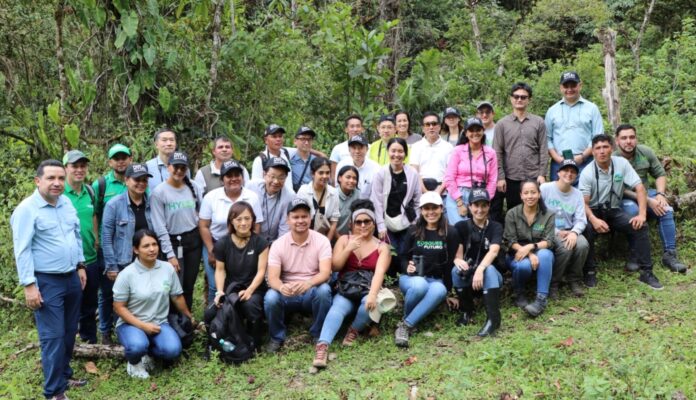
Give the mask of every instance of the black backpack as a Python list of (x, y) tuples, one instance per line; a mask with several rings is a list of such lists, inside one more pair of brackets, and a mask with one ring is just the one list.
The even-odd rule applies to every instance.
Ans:
[[(240, 317), (235, 309), (235, 305), (239, 298), (236, 293), (230, 293), (224, 297), (223, 305), (219, 308), (213, 306), (207, 309), (204, 316), (207, 327), (208, 336), (211, 347), (219, 352), (220, 358), (224, 363), (230, 363), (239, 364), (254, 357), (255, 344), (251, 336), (246, 333), (242, 321)], [(221, 338), (234, 344), (235, 348), (231, 351), (224, 351), (220, 343)]]

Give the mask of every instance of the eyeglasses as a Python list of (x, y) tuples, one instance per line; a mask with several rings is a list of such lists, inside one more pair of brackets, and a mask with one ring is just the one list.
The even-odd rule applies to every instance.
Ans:
[(511, 97), (516, 100), (525, 100), (529, 99), (529, 96), (527, 95), (512, 95)]
[(482, 115), (486, 115), (493, 114), (493, 111), (491, 110), (478, 110), (478, 114)]
[(357, 226), (367, 226), (371, 225), (373, 221), (370, 219), (359, 219), (361, 220), (356, 220), (352, 223)]
[(274, 181), (280, 183), (284, 182), (286, 180), (287, 176), (280, 176), (266, 175), (266, 176), (269, 180), (273, 182)]
[(313, 141), (314, 138), (306, 136), (300, 136), (302, 137), (297, 137), (296, 140), (303, 142), (309, 142)]
[(423, 123), (423, 126), (426, 127), (432, 127), (437, 126), (440, 124), (437, 122), (427, 122)]

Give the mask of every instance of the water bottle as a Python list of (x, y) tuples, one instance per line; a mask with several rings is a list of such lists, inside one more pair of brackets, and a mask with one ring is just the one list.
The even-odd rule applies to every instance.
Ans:
[(232, 352), (236, 347), (233, 343), (224, 339), (220, 339), (219, 342), (219, 343), (221, 347), (224, 352)]

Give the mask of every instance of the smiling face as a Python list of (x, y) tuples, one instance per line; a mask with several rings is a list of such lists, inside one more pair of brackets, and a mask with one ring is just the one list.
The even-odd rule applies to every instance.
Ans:
[(312, 178), (314, 183), (320, 185), (318, 186), (324, 187), (328, 184), (331, 174), (329, 165), (322, 165), (320, 168), (312, 173)]
[(466, 136), (468, 139), (470, 144), (476, 146), (480, 146), (482, 143), (484, 135), (484, 128), (475, 125), (468, 128), (466, 132)]
[(459, 117), (455, 115), (448, 115), (444, 120), (446, 126), (450, 129), (458, 129), (458, 125), (460, 121), (460, 117)]
[(403, 166), (403, 164), (405, 157), (405, 150), (402, 145), (395, 141), (389, 146), (388, 151), (388, 155), (390, 164), (394, 167), (399, 167)]
[(300, 234), (305, 233), (309, 229), (310, 221), (310, 211), (303, 208), (297, 208), (297, 209), (288, 213), (287, 220), (288, 225), (291, 231), (295, 233)]
[(478, 201), (469, 205), (469, 210), (472, 215), (474, 220), (478, 222), (484, 222), (488, 217), (490, 209), (490, 203), (486, 201)]
[(233, 218), (231, 222), (237, 236), (244, 237), (248, 237), (253, 227), (253, 219), (251, 214), (249, 210), (245, 209), (244, 211), (234, 218)]
[(574, 183), (578, 175), (577, 171), (572, 167), (566, 167), (558, 171), (558, 180), (566, 184), (571, 185)]
[(264, 141), (271, 153), (277, 154), (280, 150), (283, 144), (283, 139), (284, 133), (279, 131), (273, 134), (265, 136)]
[(348, 136), (348, 138), (358, 135), (362, 133), (364, 129), (362, 123), (359, 119), (355, 118), (350, 118), (347, 122), (344, 130)]
[(235, 169), (227, 172), (222, 178), (224, 189), (227, 194), (238, 194), (241, 192), (243, 185), (243, 176), (240, 170)]
[(395, 120), (396, 118), (396, 130), (398, 134), (404, 136), (408, 136), (410, 127), (408, 117), (405, 113), (401, 113), (396, 115)]
[(159, 133), (155, 142), (155, 146), (158, 151), (159, 155), (169, 156), (175, 151), (176, 147), (176, 136), (174, 132), (169, 131), (165, 131)]
[(145, 235), (141, 239), (138, 245), (132, 249), (137, 256), (141, 263), (149, 265), (155, 263), (159, 254), (159, 248), (157, 240), (151, 236)]
[(126, 169), (130, 165), (132, 161), (132, 157), (124, 153), (116, 153), (113, 157), (109, 159), (109, 165), (115, 173), (121, 175), (125, 174)]
[(88, 171), (88, 162), (84, 160), (79, 160), (74, 163), (68, 163), (65, 168), (66, 169), (67, 177), (68, 182), (75, 184), (79, 184), (83, 183), (85, 178)]
[(342, 191), (345, 193), (351, 193), (356, 188), (358, 180), (356, 175), (353, 170), (348, 170), (342, 175), (338, 176), (338, 182)]
[(353, 160), (355, 165), (362, 166), (366, 156), (368, 148), (367, 146), (364, 146), (358, 143), (354, 143), (349, 146), (349, 150), (351, 157)]
[(629, 154), (633, 153), (637, 145), (637, 141), (636, 134), (635, 130), (631, 129), (622, 129), (617, 133), (616, 137), (616, 141), (617, 145), (624, 153)]
[(421, 214), (428, 225), (435, 226), (439, 221), (443, 214), (443, 210), (442, 206), (437, 205), (433, 204), (426, 204), (421, 207)]
[(34, 181), (41, 196), (48, 202), (54, 205), (59, 196), (63, 193), (65, 188), (66, 172), (63, 167), (53, 166), (47, 166), (43, 168), (43, 175), (40, 177), (35, 177)]
[(375, 224), (371, 217), (366, 214), (359, 214), (352, 223), (352, 233), (357, 236), (369, 237), (373, 235), (375, 228)]
[(127, 177), (125, 182), (129, 193), (132, 197), (138, 197), (143, 196), (147, 189), (148, 185), (148, 176), (144, 176), (135, 178), (131, 177)]
[(538, 204), (540, 197), (540, 192), (536, 184), (532, 182), (525, 182), (521, 188), (520, 196), (524, 205), (531, 208), (536, 206)]
[(187, 173), (188, 169), (187, 165), (175, 164), (169, 164), (168, 167), (168, 171), (170, 174), (170, 178), (175, 182), (179, 183), (183, 183)]
[(582, 86), (582, 82), (575, 82), (571, 81), (560, 85), (560, 91), (564, 99), (568, 103), (573, 104), (578, 101), (580, 97), (580, 93)]
[(393, 137), (396, 131), (396, 128), (394, 123), (390, 121), (382, 121), (378, 126), (378, 132), (381, 138), (385, 143), (392, 137)]
[(288, 173), (285, 169), (281, 168), (270, 168), (264, 173), (264, 177), (266, 192), (272, 195), (274, 195), (282, 190), (283, 187), (287, 178)]
[(493, 109), (490, 106), (484, 105), (477, 110), (477, 112), (476, 116), (480, 119), (481, 119), (485, 127), (490, 127), (490, 125), (494, 122), (494, 118), (495, 114)]

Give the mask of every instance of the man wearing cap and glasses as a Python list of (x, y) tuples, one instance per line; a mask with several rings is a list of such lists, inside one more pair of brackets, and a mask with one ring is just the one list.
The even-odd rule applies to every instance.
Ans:
[(270, 157), (266, 163), (263, 179), (255, 179), (250, 181), (245, 187), (257, 194), (261, 205), (261, 214), (264, 220), (260, 224), (260, 230), (259, 234), (270, 244), (280, 236), (284, 235), (289, 230), (286, 219), (286, 212), (288, 204), (296, 197), (296, 193), (288, 189), (285, 183), (290, 173), (290, 167), (285, 159), (278, 157)]
[[(266, 145), (265, 149), (253, 160), (252, 167), (251, 179), (255, 180), (262, 179), (265, 168), (265, 163), (272, 157), (278, 157), (282, 158), (288, 162), (290, 168), (290, 159), (296, 154), (297, 149), (289, 147), (283, 147), (284, 134), (286, 133), (284, 128), (276, 124), (271, 124), (264, 130), (264, 141)], [(290, 190), (294, 192), (292, 178), (285, 181), (285, 186)]]
[(331, 176), (335, 177), (338, 170), (337, 166), (342, 160), (350, 158), (351, 154), (349, 148), (349, 141), (353, 136), (361, 135), (364, 137), (363, 119), (357, 114), (352, 114), (345, 119), (344, 130), (347, 136), (347, 140), (334, 146), (330, 154), (331, 168)]
[(310, 163), (315, 157), (311, 153), (313, 141), (316, 137), (316, 133), (311, 128), (304, 126), (300, 127), (295, 135), (295, 144), (297, 151), (290, 159), (290, 166), (292, 173), (292, 180), (293, 190), (296, 192), (303, 184), (311, 182), (312, 179), (309, 167)]
[(558, 171), (563, 160), (572, 158), (581, 172), (591, 160), (592, 151), (591, 142), (593, 137), (604, 132), (602, 117), (597, 106), (581, 96), (582, 83), (576, 71), (562, 72), (560, 79), (560, 91), (563, 98), (548, 109), (545, 118), (548, 142), (548, 150), (551, 158), (550, 177), (552, 181), (557, 180)]
[(443, 180), (449, 159), (452, 151), (454, 147), (448, 142), (440, 137), (440, 123), (439, 116), (435, 113), (431, 111), (426, 111), (423, 116), (422, 123), (423, 139), (413, 144), (411, 148), (410, 160), (410, 164), (419, 174), (421, 181), (421, 192), (434, 191), (442, 196), (444, 189)]
[[(154, 143), (157, 151), (157, 155), (146, 163), (148, 170), (153, 177), (149, 179), (149, 189), (153, 190), (161, 183), (167, 180), (169, 176), (169, 172), (167, 168), (170, 156), (176, 151), (177, 145), (177, 141), (175, 132), (168, 128), (164, 128), (157, 131), (154, 136)], [(186, 176), (190, 176), (190, 172), (188, 172)]]
[(521, 203), (520, 194), (520, 183), (527, 179), (534, 179), (540, 184), (545, 182), (549, 155), (547, 145), (546, 127), (542, 118), (527, 111), (532, 95), (532, 88), (524, 82), (518, 82), (513, 85), (510, 91), (510, 99), (513, 109), (513, 113), (501, 119), (495, 126), (495, 135), (493, 146), (497, 154), (498, 166), (497, 190), (506, 194), (507, 211)]
[(269, 325), (270, 340), (266, 350), (270, 353), (275, 353), (281, 348), (286, 338), (285, 312), (312, 312), (313, 322), (309, 330), (313, 338), (318, 339), (326, 316), (332, 303), (332, 292), (327, 282), (331, 273), (332, 250), (329, 240), (323, 235), (310, 229), (310, 204), (302, 198), (295, 198), (287, 207), (287, 219), (290, 231), (273, 242), (269, 254), (267, 274), (267, 281), (269, 288), (264, 299), (265, 314)]
[(92, 187), (84, 182), (88, 171), (89, 160), (84, 153), (78, 150), (71, 150), (64, 155), (63, 161), (66, 171), (67, 184), (65, 188), (64, 195), (69, 199), (76, 210), (80, 225), (80, 233), (83, 245), (83, 253), (85, 257), (85, 269), (87, 276), (87, 284), (84, 289), (80, 313), (79, 334), (83, 341), (93, 344), (97, 342), (96, 312), (98, 303), (99, 275), (99, 266), (97, 252), (99, 246), (98, 239), (98, 226), (94, 207), (95, 199), (95, 194)]
[(350, 157), (341, 160), (336, 167), (336, 171), (333, 177), (334, 182), (337, 182), (337, 176), (339, 171), (345, 166), (354, 166), (358, 171), (360, 179), (357, 186), (360, 191), (360, 198), (365, 199), (369, 199), (371, 192), (373, 178), (380, 167), (376, 162), (366, 157), (369, 148), (369, 144), (366, 138), (361, 135), (352, 136), (348, 141), (348, 146), (350, 153)]

